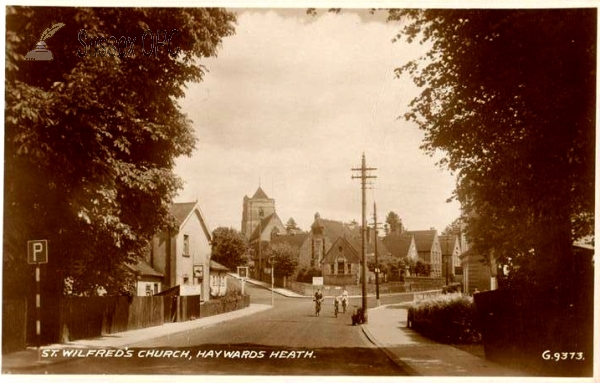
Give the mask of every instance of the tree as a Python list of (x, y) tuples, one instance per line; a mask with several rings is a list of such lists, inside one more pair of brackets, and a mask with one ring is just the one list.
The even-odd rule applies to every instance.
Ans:
[(405, 230), (401, 220), (397, 213), (390, 211), (387, 216), (385, 221), (387, 225), (383, 228), (386, 230), (386, 235), (391, 235), (402, 234)]
[(275, 259), (275, 275), (282, 277), (288, 277), (292, 276), (295, 272), (298, 265), (298, 258), (299, 254), (298, 250), (293, 248), (290, 244), (286, 243), (276, 243), (271, 245), (271, 254)]
[(406, 119), (414, 122), (426, 133), (422, 148), (431, 155), (438, 150), (446, 154), (439, 164), (457, 174), (457, 187), (454, 195), (461, 203), (465, 215), (466, 233), (476, 250), (488, 257), (494, 256), (500, 263), (519, 266), (511, 278), (520, 275), (531, 286), (558, 288), (559, 284), (568, 289), (572, 280), (567, 271), (572, 263), (572, 243), (576, 239), (593, 234), (594, 210), (594, 195), (596, 48), (596, 11), (590, 9), (499, 10), (391, 10), (389, 19), (407, 21), (397, 38), (430, 43), (431, 47), (425, 58), (408, 62), (396, 71), (398, 76), (410, 75), (422, 91), (410, 104)]
[[(234, 33), (235, 15), (222, 9), (151, 8), (7, 7), (6, 20), (4, 238), (4, 271), (4, 295), (20, 295), (30, 272), (23, 256), (28, 239), (47, 239), (50, 253), (49, 263), (44, 266), (44, 293), (62, 293), (64, 279), (72, 276), (74, 293), (94, 294), (98, 286), (102, 286), (111, 294), (118, 294), (131, 278), (125, 263), (134, 263), (145, 252), (152, 237), (161, 230), (173, 226), (168, 210), (182, 182), (173, 172), (175, 157), (192, 154), (196, 142), (191, 123), (180, 110), (177, 100), (183, 96), (186, 82), (201, 82), (205, 71), (198, 59), (215, 55), (222, 39)], [(65, 25), (46, 42), (55, 57), (51, 62), (28, 61), (23, 57), (35, 47), (45, 28), (60, 23)], [(156, 28), (168, 31), (173, 45), (157, 47), (156, 54), (145, 55), (142, 50), (142, 38), (145, 32), (145, 53), (150, 51), (150, 32), (162, 40), (168, 38)], [(76, 261), (80, 267), (76, 274), (71, 267)]]
[(286, 229), (287, 233), (292, 233), (296, 231), (300, 230), (297, 225), (297, 224), (293, 218), (291, 217), (290, 217), (286, 224)]
[(232, 270), (236, 270), (237, 266), (241, 266), (247, 263), (246, 255), (248, 248), (247, 242), (245, 236), (233, 228), (219, 227), (213, 231), (211, 244), (211, 259), (227, 267)]
[(414, 266), (414, 272), (416, 276), (430, 276), (431, 272), (431, 264), (428, 262), (421, 259), (417, 259), (416, 263)]
[(460, 218), (457, 218), (442, 231), (441, 235), (453, 235), (460, 236), (462, 231), (461, 224), (462, 222)]

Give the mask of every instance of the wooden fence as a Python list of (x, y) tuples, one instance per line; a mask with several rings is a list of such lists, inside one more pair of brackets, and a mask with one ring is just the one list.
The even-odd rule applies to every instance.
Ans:
[(27, 317), (27, 303), (26, 299), (12, 299), (10, 300), (4, 299), (2, 306), (2, 354), (21, 350), (26, 347), (26, 339), (27, 333), (25, 324)]
[[(42, 313), (42, 329), (41, 344), (64, 342), (101, 336), (120, 332), (161, 325), (165, 323), (186, 321), (206, 317), (244, 308), (250, 306), (250, 297), (246, 295), (238, 295), (204, 302), (200, 302), (200, 296), (160, 296), (138, 297), (63, 297), (45, 301), (46, 305)], [(27, 310), (27, 300), (3, 300), (3, 353), (21, 350), (28, 345), (37, 345), (38, 341), (35, 331), (35, 311)]]

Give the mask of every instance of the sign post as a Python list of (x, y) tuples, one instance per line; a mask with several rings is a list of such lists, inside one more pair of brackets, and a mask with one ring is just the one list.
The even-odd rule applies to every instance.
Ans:
[(41, 292), (40, 284), (41, 280), (40, 271), (40, 264), (48, 262), (48, 247), (47, 240), (31, 240), (27, 242), (27, 254), (28, 264), (35, 264), (36, 296), (36, 334), (37, 340), (38, 362), (41, 358), (40, 348), (41, 346), (41, 297), (40, 290)]
[(269, 258), (269, 262), (271, 265), (271, 304), (274, 308), (274, 272), (275, 262), (275, 258), (276, 257), (272, 256)]
[(240, 277), (241, 281), (241, 291), (242, 295), (244, 295), (244, 291), (245, 281), (247, 279), (248, 275), (248, 267), (246, 266), (238, 266), (237, 269), (238, 276)]

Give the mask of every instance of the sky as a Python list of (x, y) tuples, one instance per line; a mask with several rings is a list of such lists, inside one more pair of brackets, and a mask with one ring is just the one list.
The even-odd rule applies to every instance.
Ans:
[(322, 12), (316, 17), (307, 16), (305, 9), (235, 9), (238, 16), (235, 36), (225, 38), (216, 58), (201, 61), (208, 71), (203, 82), (190, 84), (180, 105), (192, 121), (199, 142), (193, 156), (178, 158), (175, 171), (186, 183), (175, 202), (198, 201), (211, 230), (223, 226), (240, 230), (244, 195), (251, 197), (259, 186), (275, 201), (276, 211), (283, 223), (292, 217), (301, 229), (308, 230), (317, 211), (322, 218), (347, 222), (354, 220), (361, 223), (361, 195), (360, 180), (352, 178), (364, 152), (368, 167), (376, 168), (367, 193), (367, 221), (373, 223), (373, 204), (377, 204), (378, 222), (383, 223), (389, 211), (397, 212), (408, 230), (443, 229), (459, 216), (459, 203), (447, 203), (455, 184), (455, 177), (434, 164), (441, 157), (431, 158), (420, 148), (424, 133), (402, 117), (419, 91), (409, 78), (395, 78), (394, 69), (425, 53), (426, 46), (392, 41), (402, 25), (398, 23), (386, 23), (382, 14), (371, 16), (366, 11), (352, 10), (336, 14)]

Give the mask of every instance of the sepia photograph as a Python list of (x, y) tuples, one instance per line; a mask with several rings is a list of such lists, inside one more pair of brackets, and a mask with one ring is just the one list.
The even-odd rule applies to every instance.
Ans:
[(304, 381), (395, 382), (399, 379), (506, 382), (530, 380), (592, 382), (598, 378), (595, 235), (598, 4), (594, 0), (568, 3), (512, 2), (496, 7), (488, 2), (437, 3), (383, 0), (351, 2), (261, 3), (242, 2), (63, 2), (3, 4), (5, 43), (3, 146), (2, 349), (0, 380), (11, 382), (186, 381)]

